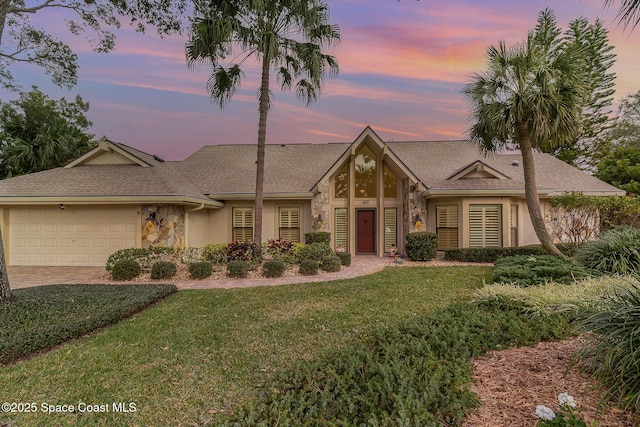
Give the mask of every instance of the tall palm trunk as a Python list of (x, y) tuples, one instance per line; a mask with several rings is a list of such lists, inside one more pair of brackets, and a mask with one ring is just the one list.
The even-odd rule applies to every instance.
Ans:
[(258, 142), (257, 157), (256, 186), (254, 236), (254, 241), (256, 244), (256, 255), (261, 256), (263, 204), (264, 180), (265, 158), (266, 131), (269, 106), (269, 73), (270, 59), (268, 54), (263, 55), (262, 72), (262, 76), (260, 89), (259, 110)]
[(547, 252), (553, 255), (564, 256), (554, 244), (546, 228), (545, 222), (543, 217), (536, 185), (536, 177), (533, 152), (532, 144), (528, 132), (528, 125), (525, 121), (517, 125), (515, 131), (515, 135), (521, 151), (525, 184), (525, 192), (527, 205), (529, 213), (535, 232), (543, 247)]
[(7, 267), (5, 259), (4, 244), (3, 246), (1, 229), (0, 227), (0, 302), (8, 300), (10, 295), (10, 286), (7, 271)]

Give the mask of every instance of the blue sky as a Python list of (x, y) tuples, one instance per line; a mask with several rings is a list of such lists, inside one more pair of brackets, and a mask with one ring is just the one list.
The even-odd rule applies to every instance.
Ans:
[[(318, 102), (307, 107), (291, 93), (281, 93), (276, 81), (272, 81), (273, 97), (267, 131), (267, 143), (311, 143), (352, 141), (369, 124), (384, 140), (442, 140), (463, 138), (469, 126), (468, 109), (461, 91), (472, 73), (484, 71), (486, 47), (501, 40), (511, 43), (521, 41), (535, 25), (538, 13), (548, 6), (554, 9), (559, 23), (564, 29), (569, 21), (583, 16), (592, 21), (599, 17), (610, 31), (610, 43), (616, 47), (616, 100), (640, 89), (639, 29), (631, 33), (615, 22), (616, 8), (603, 9), (601, 0), (565, 0), (553, 4), (543, 1), (476, 1), (386, 0), (375, 2), (368, 0), (328, 0), (332, 22), (340, 26), (342, 37), (340, 45), (329, 50), (340, 63), (340, 76), (327, 81)], [(67, 36), (61, 15), (41, 15), (34, 20), (64, 36), (79, 55), (79, 84), (70, 91), (59, 89), (36, 69), (23, 66), (14, 70), (24, 88), (35, 85), (53, 98), (82, 96), (91, 106), (88, 115), (93, 124), (92, 132), (170, 160), (181, 160), (205, 144), (251, 144), (257, 141), (257, 106), (258, 71), (256, 66), (247, 72), (241, 88), (223, 111), (209, 100), (205, 86), (210, 71), (205, 65), (189, 71), (184, 56), (184, 35), (161, 39), (152, 32), (142, 35), (123, 27), (118, 33), (116, 52), (96, 55), (82, 38)], [(0, 91), (3, 101), (14, 96)]]

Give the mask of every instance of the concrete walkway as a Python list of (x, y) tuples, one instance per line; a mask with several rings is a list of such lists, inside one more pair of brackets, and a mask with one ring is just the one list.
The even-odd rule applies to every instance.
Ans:
[(352, 260), (352, 264), (335, 273), (323, 273), (313, 276), (301, 276), (276, 278), (240, 279), (208, 280), (179, 280), (144, 282), (135, 281), (131, 282), (114, 281), (101, 279), (105, 274), (104, 267), (58, 267), (12, 266), (8, 268), (8, 272), (11, 289), (57, 284), (92, 284), (96, 283), (117, 284), (172, 283), (180, 289), (245, 288), (245, 287), (270, 286), (311, 282), (320, 282), (357, 277), (380, 271), (387, 265), (391, 264), (392, 259), (388, 257), (381, 258), (373, 256), (354, 256)]

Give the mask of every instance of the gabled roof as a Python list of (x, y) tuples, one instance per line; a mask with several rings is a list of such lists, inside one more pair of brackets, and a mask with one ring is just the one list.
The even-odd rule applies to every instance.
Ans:
[[(0, 204), (37, 203), (162, 203), (203, 204), (208, 207), (222, 207), (225, 200), (254, 198), (257, 150), (255, 145), (215, 145), (203, 147), (183, 161), (168, 162), (120, 143), (104, 140), (94, 149), (65, 167), (0, 181)], [(266, 145), (264, 191), (265, 199), (312, 199), (317, 183), (335, 173), (365, 143), (400, 170), (414, 182), (425, 188), (427, 197), (479, 194), (524, 195), (524, 179), (520, 153), (484, 155), (473, 145), (465, 141), (441, 141), (385, 142), (368, 126), (353, 143)], [(624, 194), (624, 192), (549, 155), (538, 153), (535, 157), (538, 191), (542, 196), (578, 190), (586, 194)]]

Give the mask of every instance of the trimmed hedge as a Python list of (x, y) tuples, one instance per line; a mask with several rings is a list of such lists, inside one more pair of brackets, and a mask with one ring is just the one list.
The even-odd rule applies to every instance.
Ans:
[(105, 268), (108, 272), (112, 272), (113, 267), (117, 261), (132, 260), (137, 262), (143, 271), (149, 271), (153, 263), (156, 261), (166, 260), (168, 258), (175, 257), (178, 250), (170, 247), (151, 247), (147, 248), (129, 248), (116, 251), (110, 255), (106, 263)]
[(567, 284), (572, 283), (577, 279), (585, 278), (594, 274), (572, 260), (550, 255), (520, 255), (501, 258), (496, 261), (493, 276), (493, 281), (497, 283), (508, 283), (520, 286), (526, 287), (534, 285), (543, 284), (548, 281)]
[(341, 270), (341, 258), (337, 256), (331, 256), (323, 258), (322, 265), (322, 269), (328, 272), (337, 272)]
[(281, 277), (286, 269), (286, 266), (284, 262), (276, 260), (271, 260), (264, 263), (262, 270), (263, 276), (270, 278)]
[(425, 232), (413, 232), (406, 235), (405, 251), (408, 258), (413, 261), (426, 261), (435, 258), (437, 254), (437, 236), (435, 233)]
[[(461, 248), (446, 250), (445, 252), (444, 259), (450, 261), (489, 263), (493, 263), (499, 258), (520, 255), (549, 255), (540, 245), (528, 245), (530, 246), (512, 247), (499, 247), (477, 248)], [(577, 250), (575, 245), (558, 244), (557, 246), (565, 255), (570, 256)]]
[(134, 260), (128, 259), (124, 259), (114, 263), (111, 270), (112, 279), (117, 280), (124, 281), (133, 279), (141, 274), (141, 268), (139, 264)]
[(299, 272), (300, 274), (305, 275), (316, 275), (318, 271), (319, 267), (319, 265), (318, 261), (314, 260), (305, 260), (300, 263)]
[(343, 266), (350, 266), (351, 264), (351, 253), (345, 252), (336, 252), (336, 257), (337, 255), (340, 259)]
[(213, 270), (213, 266), (211, 262), (205, 261), (200, 262), (189, 264), (189, 272), (191, 278), (201, 280), (207, 278), (212, 274)]
[(305, 234), (305, 244), (309, 245), (315, 243), (324, 243), (328, 245), (330, 244), (331, 236), (330, 232), (311, 232)]
[(300, 262), (308, 260), (314, 260), (321, 263), (324, 258), (328, 256), (333, 256), (336, 254), (327, 243), (313, 243), (309, 244), (306, 244), (300, 247), (297, 254), (299, 258)]
[(248, 274), (250, 268), (250, 264), (246, 261), (239, 260), (230, 261), (227, 265), (227, 273), (229, 277), (236, 278), (246, 278)]
[(152, 265), (150, 277), (152, 280), (156, 280), (169, 279), (173, 277), (177, 274), (177, 267), (175, 263), (169, 262), (164, 262), (160, 261), (162, 262), (157, 262)]
[(71, 339), (78, 338), (98, 328), (112, 324), (129, 317), (157, 301), (177, 291), (176, 286), (167, 284), (155, 285), (113, 285), (92, 284), (88, 285), (52, 285), (12, 290), (12, 299), (0, 305), (0, 364), (11, 363), (22, 357), (53, 347)]

